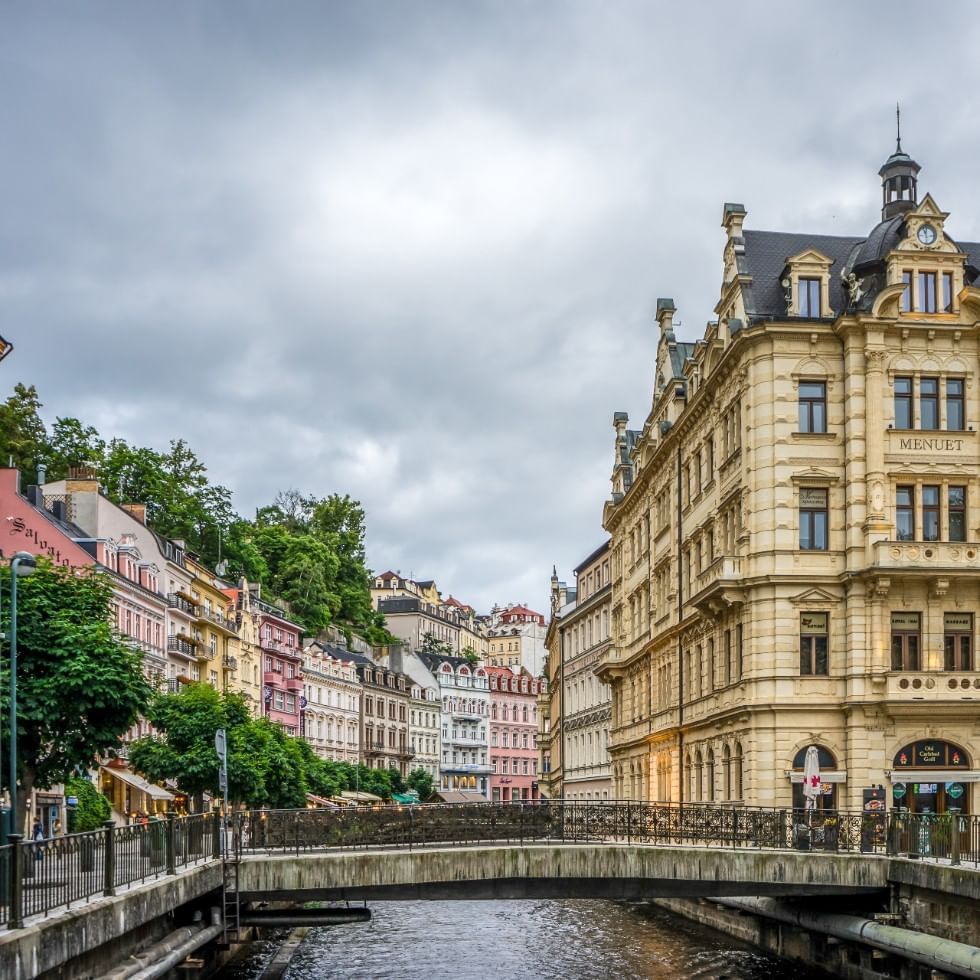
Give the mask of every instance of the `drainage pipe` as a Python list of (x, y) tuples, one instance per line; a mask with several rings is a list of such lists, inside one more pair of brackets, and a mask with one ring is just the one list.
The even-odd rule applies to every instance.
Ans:
[(858, 916), (819, 912), (789, 905), (771, 898), (712, 898), (713, 903), (835, 937), (842, 940), (870, 946), (957, 976), (980, 979), (980, 948), (903, 928), (888, 925)]
[(174, 968), (188, 956), (204, 945), (220, 937), (226, 931), (218, 908), (211, 908), (212, 925), (200, 928), (184, 927), (171, 933), (162, 941), (130, 957), (131, 962), (104, 976), (103, 980), (150, 980), (163, 976)]

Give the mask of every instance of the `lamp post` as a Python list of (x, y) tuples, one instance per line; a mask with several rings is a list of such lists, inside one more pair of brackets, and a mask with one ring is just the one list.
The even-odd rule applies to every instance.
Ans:
[(10, 775), (11, 825), (14, 834), (20, 833), (21, 826), (18, 822), (18, 808), (16, 788), (17, 776), (17, 586), (18, 576), (29, 575), (36, 567), (36, 558), (28, 552), (16, 552), (11, 561), (10, 664), (10, 758), (9, 765)]

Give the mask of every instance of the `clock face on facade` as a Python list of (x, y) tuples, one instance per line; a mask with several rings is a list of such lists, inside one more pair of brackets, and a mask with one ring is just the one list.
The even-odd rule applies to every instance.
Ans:
[(917, 232), (917, 237), (920, 243), (924, 245), (932, 245), (937, 239), (937, 231), (932, 225), (928, 224), (921, 225)]

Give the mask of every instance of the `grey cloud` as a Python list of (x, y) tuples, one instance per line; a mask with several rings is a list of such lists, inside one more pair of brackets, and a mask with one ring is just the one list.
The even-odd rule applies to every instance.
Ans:
[(907, 27), (919, 6), (829, 3), (800, 14), (780, 4), (554, 3), (254, 3), (47, 4), (6, 9), (0, 40), (3, 218), (0, 224), (0, 329), (18, 348), (2, 367), (6, 388), (19, 378), (37, 384), (51, 414), (79, 414), (106, 432), (157, 445), (186, 436), (246, 514), (284, 486), (357, 495), (368, 509), (370, 562), (437, 578), (444, 588), (479, 606), (520, 598), (542, 609), (552, 562), (565, 574), (602, 539), (601, 507), (608, 488), (612, 410), (627, 409), (639, 421), (648, 407), (656, 329), (650, 316), (656, 295), (674, 296), (686, 339), (701, 335), (721, 281), (721, 202), (744, 201), (750, 226), (860, 234), (874, 223), (878, 205), (877, 168), (892, 146), (892, 104), (903, 101), (907, 147), (923, 164), (923, 183), (952, 214), (953, 233), (976, 240), (980, 215), (970, 207), (977, 139), (971, 100), (948, 95), (974, 91), (980, 23), (968, 5), (932, 9), (924, 30), (942, 39), (942, 65), (916, 72)]

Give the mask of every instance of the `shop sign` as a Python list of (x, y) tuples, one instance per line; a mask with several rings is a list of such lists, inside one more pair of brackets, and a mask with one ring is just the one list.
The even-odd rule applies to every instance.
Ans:
[(885, 795), (883, 787), (871, 787), (863, 789), (863, 808), (865, 812), (879, 812), (885, 810)]
[(945, 784), (945, 789), (948, 796), (952, 799), (958, 799), (963, 796), (964, 788), (961, 783), (952, 782)]
[(944, 613), (944, 629), (947, 631), (968, 632), (972, 632), (973, 624), (973, 618), (971, 614), (953, 613)]
[(893, 786), (893, 795), (896, 800), (902, 799), (906, 794), (907, 788), (905, 783), (895, 783)]
[(918, 766), (937, 766), (943, 763), (945, 754), (943, 750), (946, 743), (927, 741), (914, 743), (913, 750), (913, 765)]
[(799, 503), (801, 507), (825, 507), (827, 503), (827, 493), (826, 489), (808, 488), (804, 487), (800, 489)]
[(914, 792), (918, 794), (927, 795), (933, 795), (937, 793), (938, 785), (937, 783), (921, 783), (919, 784), (914, 784)]
[(71, 806), (73, 807), (78, 805), (78, 798), (75, 796), (67, 796), (66, 799), (66, 806)]
[(817, 634), (822, 635), (828, 633), (828, 615), (825, 611), (815, 613), (802, 613), (800, 619), (800, 630), (802, 634)]
[(920, 613), (909, 613), (893, 612), (891, 615), (891, 626), (893, 630), (905, 630), (918, 631), (920, 627)]
[(941, 740), (921, 740), (905, 746), (896, 754), (894, 761), (895, 767), (932, 768), (952, 767), (959, 768), (967, 768), (967, 762), (963, 753), (957, 746)]

